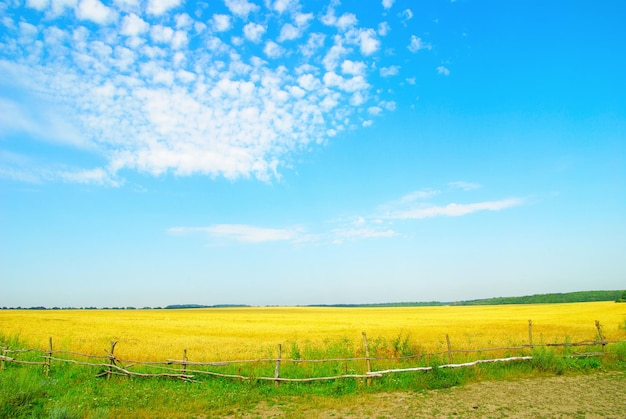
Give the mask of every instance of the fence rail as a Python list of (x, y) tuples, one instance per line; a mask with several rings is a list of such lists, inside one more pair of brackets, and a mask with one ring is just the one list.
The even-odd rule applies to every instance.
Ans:
[[(0, 358), (0, 371), (5, 370), (7, 364), (43, 366), (46, 376), (50, 374), (53, 362), (59, 364), (70, 364), (100, 369), (96, 376), (109, 379), (113, 376), (140, 377), (163, 377), (179, 379), (185, 381), (195, 381), (196, 376), (209, 376), (246, 381), (272, 381), (277, 385), (281, 383), (298, 383), (347, 379), (372, 379), (390, 374), (470, 367), (482, 364), (531, 361), (533, 356), (524, 354), (524, 350), (540, 348), (602, 347), (601, 352), (585, 352), (567, 355), (571, 357), (585, 357), (606, 355), (606, 346), (626, 342), (626, 340), (607, 340), (602, 332), (600, 323), (596, 321), (597, 334), (595, 339), (576, 342), (550, 343), (532, 344), (532, 322), (528, 321), (529, 343), (516, 346), (474, 349), (453, 349), (450, 337), (446, 335), (446, 350), (437, 352), (415, 354), (393, 357), (382, 357), (370, 356), (367, 335), (363, 332), (363, 352), (365, 356), (321, 359), (295, 359), (282, 357), (282, 345), (278, 345), (277, 357), (273, 358), (263, 358), (251, 360), (205, 361), (188, 361), (187, 350), (183, 350), (183, 358), (149, 362), (119, 359), (114, 353), (117, 343), (112, 341), (109, 349), (105, 349), (106, 355), (85, 354), (63, 350), (53, 350), (52, 337), (48, 340), (49, 350), (2, 347)], [(346, 373), (330, 376), (297, 378), (280, 376), (281, 366), (288, 363), (295, 364), (331, 363), (345, 363)], [(226, 367), (239, 364), (274, 364), (274, 376), (244, 375), (240, 373), (241, 367), (236, 374), (209, 370), (204, 368)], [(402, 368), (371, 369), (374, 362), (393, 361), (400, 363), (417, 359), (432, 359), (436, 357), (447, 357), (448, 363), (441, 365), (426, 365)], [(476, 359), (470, 362), (454, 363), (454, 355), (503, 351), (509, 353), (513, 351), (521, 352), (520, 356), (508, 356), (501, 358)], [(348, 362), (360, 363), (365, 373), (348, 373)], [(31, 354), (29, 360), (17, 359), (26, 354)], [(90, 362), (76, 358), (99, 360)], [(132, 369), (144, 368), (144, 372)]]

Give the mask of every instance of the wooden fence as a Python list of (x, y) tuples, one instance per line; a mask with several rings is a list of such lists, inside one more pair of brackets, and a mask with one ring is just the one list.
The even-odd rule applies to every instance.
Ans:
[[(626, 343), (626, 340), (606, 340), (599, 321), (595, 322), (597, 333), (595, 339), (578, 342), (548, 343), (533, 344), (532, 321), (528, 321), (528, 343), (517, 346), (475, 349), (453, 349), (450, 336), (446, 335), (446, 350), (440, 352), (424, 353), (393, 357), (371, 357), (366, 333), (362, 332), (364, 357), (354, 357), (323, 359), (291, 359), (282, 357), (282, 344), (277, 345), (277, 357), (252, 360), (213, 361), (189, 361), (186, 348), (181, 359), (168, 359), (158, 362), (146, 362), (120, 359), (114, 355), (117, 342), (111, 342), (110, 347), (105, 349), (106, 355), (100, 356), (53, 349), (53, 340), (49, 337), (47, 350), (35, 349), (13, 349), (3, 346), (0, 358), (0, 371), (6, 370), (7, 364), (33, 365), (43, 367), (46, 376), (50, 376), (53, 363), (78, 365), (98, 369), (96, 376), (109, 379), (113, 376), (140, 377), (166, 377), (190, 381), (201, 375), (248, 381), (253, 380), (274, 382), (278, 386), (280, 382), (297, 383), (346, 379), (370, 379), (390, 374), (423, 371), (429, 371), (434, 369), (459, 368), (489, 363), (501, 363), (533, 360), (533, 356), (523, 354), (530, 349), (554, 347), (597, 347), (600, 351), (590, 352), (572, 353), (566, 356), (575, 357), (605, 356), (607, 345)], [(301, 364), (330, 363), (346, 363), (346, 373), (332, 376), (293, 378), (281, 376), (281, 366), (286, 363)], [(274, 364), (274, 373), (272, 377), (264, 376), (242, 375), (240, 367), (236, 373), (218, 372), (210, 369), (243, 364)], [(401, 363), (442, 358), (447, 359), (448, 364), (374, 370), (372, 366), (374, 362), (393, 361)], [(519, 351), (519, 356), (479, 359), (468, 362), (454, 363), (455, 356), (473, 354), (481, 355), (491, 352), (504, 352), (509, 353)], [(348, 373), (348, 362), (360, 364), (365, 370), (361, 373)], [(18, 359), (28, 353), (32, 354), (28, 360)]]

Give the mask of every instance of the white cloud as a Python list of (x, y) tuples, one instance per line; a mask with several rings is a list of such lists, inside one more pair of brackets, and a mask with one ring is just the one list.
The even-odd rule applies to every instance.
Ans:
[(138, 11), (140, 8), (140, 4), (139, 0), (113, 0), (113, 2), (120, 10), (125, 11)]
[(182, 0), (148, 0), (147, 2), (146, 9), (147, 13), (152, 15), (159, 16), (170, 10), (175, 8), (181, 5)]
[(358, 91), (354, 92), (350, 99), (350, 104), (355, 107), (359, 107), (364, 104), (367, 100), (367, 96), (364, 91)]
[(482, 185), (477, 183), (461, 181), (457, 181), (453, 182), (448, 183), (451, 187), (463, 189), (464, 191), (468, 191), (477, 189), (482, 188)]
[(340, 43), (332, 46), (328, 51), (322, 62), (324, 66), (327, 71), (334, 71), (339, 64), (342, 60), (343, 56), (347, 55), (351, 51), (346, 48)]
[(411, 52), (415, 53), (420, 50), (425, 49), (429, 49), (429, 51), (432, 47), (430, 45), (423, 42), (422, 39), (412, 34), (411, 39), (408, 48)]
[(370, 228), (349, 228), (347, 229), (337, 229), (332, 231), (334, 237), (333, 242), (335, 244), (340, 244), (347, 240), (371, 239), (374, 238), (388, 238), (393, 237), (398, 235), (393, 229), (378, 230)]
[[(150, 0), (142, 3), (134, 0), (52, 0), (48, 3), (29, 0), (28, 7), (22, 2), (10, 2), (8, 16), (22, 16), (21, 21), (11, 18), (0, 35), (0, 45), (11, 46), (0, 50), (2, 82), (32, 95), (11, 111), (12, 102), (2, 108), (0, 135), (21, 133), (32, 141), (50, 141), (57, 147), (88, 148), (101, 160), (101, 167), (74, 167), (62, 153), (51, 153), (59, 162), (38, 178), (92, 183), (121, 182), (119, 174), (130, 170), (152, 175), (196, 175), (221, 176), (230, 179), (255, 177), (265, 182), (278, 177), (278, 168), (289, 167), (294, 155), (346, 130), (371, 124), (372, 117), (394, 109), (394, 101), (387, 100), (391, 92), (373, 91), (369, 73), (392, 71), (377, 54), (382, 48), (375, 29), (360, 28), (354, 13), (334, 14), (339, 2), (331, 2), (333, 22), (323, 33), (310, 30), (321, 10), (303, 11), (298, 1), (266, 0), (257, 3), (269, 8), (258, 22), (238, 22), (235, 17), (248, 17), (258, 6), (252, 1), (229, 1), (226, 9), (199, 7), (200, 14), (188, 14), (176, 9), (183, 2)], [(99, 28), (81, 21), (77, 16), (96, 22), (114, 22), (119, 13), (120, 19), (111, 28)], [(3, 170), (18, 177), (27, 170)], [(283, 56), (302, 64), (286, 63)], [(275, 38), (267, 39), (270, 26)], [(223, 33), (232, 30), (236, 24), (238, 33)], [(45, 9), (35, 14), (36, 7)]]
[(308, 25), (309, 21), (313, 19), (314, 15), (311, 13), (296, 13), (293, 18), (296, 25), (300, 28), (302, 28)]
[[(391, 238), (402, 236), (393, 225), (398, 221), (415, 220), (436, 217), (458, 217), (482, 211), (497, 211), (525, 204), (522, 199), (514, 198), (495, 201), (488, 201), (469, 204), (450, 204), (443, 206), (428, 204), (423, 202), (440, 194), (439, 190), (425, 189), (412, 192), (391, 203), (380, 206), (378, 210), (379, 215), (369, 216), (356, 216), (331, 221), (335, 226), (325, 231), (310, 233), (302, 226), (283, 228), (269, 228), (243, 224), (217, 224), (199, 227), (172, 227), (167, 230), (168, 234), (181, 236), (193, 234), (205, 234), (217, 241), (231, 241), (252, 244), (260, 244), (272, 242), (286, 242), (295, 244), (324, 242), (338, 244), (348, 241)], [(372, 121), (364, 121), (362, 126), (370, 126)], [(98, 177), (98, 173), (93, 173), (94, 177)], [(2, 167), (0, 167), (0, 177), (2, 174)]]
[(378, 26), (378, 31), (377, 31), (380, 36), (386, 36), (389, 32), (391, 29), (389, 24), (385, 21), (386, 22), (381, 22)]
[(323, 78), (325, 84), (329, 87), (336, 87), (344, 91), (349, 92), (354, 92), (367, 89), (370, 86), (362, 76), (355, 76), (347, 79), (340, 76), (333, 72), (327, 72)]
[(151, 29), (151, 37), (154, 42), (161, 43), (170, 43), (174, 35), (174, 31), (172, 28), (160, 25), (154, 25)]
[(416, 202), (425, 201), (430, 199), (440, 194), (440, 190), (428, 189), (419, 190), (408, 193), (396, 200), (380, 205), (379, 210), (387, 213), (396, 213), (407, 210), (407, 208), (412, 208)]
[(345, 13), (336, 20), (335, 24), (340, 30), (344, 31), (351, 27), (355, 26), (358, 22), (358, 21), (355, 14), (350, 13)]
[(36, 26), (31, 24), (27, 22), (20, 22), (19, 25), (20, 36), (25, 39), (31, 39), (30, 43), (33, 39), (37, 37), (39, 31), (38, 30)]
[(390, 9), (393, 5), (395, 1), (396, 0), (382, 0), (382, 6), (386, 9)]
[(312, 91), (313, 90), (317, 89), (321, 84), (319, 80), (314, 76), (311, 74), (304, 74), (299, 77), (297, 81), (300, 86), (306, 90)]
[(437, 69), (437, 73), (441, 75), (448, 76), (450, 75), (450, 70), (444, 66), (438, 66)]
[(279, 229), (258, 227), (249, 225), (239, 224), (218, 224), (205, 227), (173, 227), (168, 229), (168, 233), (174, 235), (185, 235), (195, 233), (204, 233), (216, 238), (220, 238), (244, 243), (257, 244), (266, 242), (287, 241), (296, 241), (301, 233), (300, 229)]
[(371, 115), (377, 116), (381, 114), (382, 113), (382, 109), (380, 107), (376, 106), (372, 106), (367, 109), (368, 113)]
[(377, 38), (376, 33), (373, 29), (353, 29), (346, 33), (346, 38), (348, 42), (358, 45), (362, 54), (368, 56), (374, 53), (379, 50), (380, 46), (380, 42)]
[(398, 75), (400, 67), (393, 65), (389, 67), (381, 67), (380, 71), (380, 75), (383, 77), (388, 77)]
[(186, 13), (182, 13), (175, 16), (176, 26), (176, 28), (181, 29), (189, 30), (193, 26), (194, 22), (192, 18)]
[(251, 12), (257, 11), (259, 8), (259, 6), (246, 0), (224, 0), (225, 4), (230, 11), (235, 15), (245, 20)]
[(59, 177), (63, 180), (69, 182), (83, 184), (92, 184), (110, 186), (120, 186), (120, 182), (112, 177), (110, 173), (101, 168), (74, 171), (73, 172), (69, 171), (60, 172)]
[(382, 108), (390, 111), (394, 111), (396, 108), (396, 103), (393, 101), (380, 101), (378, 104), (378, 106)]
[(281, 28), (281, 30), (278, 39), (279, 42), (282, 42), (296, 39), (302, 36), (302, 30), (288, 23)]
[(413, 18), (413, 12), (409, 9), (408, 8), (404, 10), (398, 15), (401, 19), (403, 23), (405, 23)]
[(27, 0), (26, 3), (27, 6), (35, 9), (39, 11), (43, 11), (44, 10), (49, 6), (50, 2), (50, 0)]
[(112, 9), (106, 6), (98, 0), (81, 0), (76, 10), (76, 14), (79, 19), (89, 20), (99, 24), (106, 24), (116, 19), (117, 15)]
[(66, 9), (75, 9), (78, 3), (78, 0), (51, 0), (51, 9), (49, 12), (49, 17), (57, 17), (65, 13)]
[(279, 13), (282, 13), (289, 9), (293, 7), (297, 4), (297, 0), (275, 0), (271, 6), (271, 8)]
[(174, 35), (171, 41), (171, 47), (175, 50), (181, 49), (185, 47), (187, 45), (188, 41), (187, 33), (185, 31), (177, 30), (179, 31), (175, 31)]
[(41, 101), (37, 103), (20, 102), (0, 97), (0, 135), (5, 135), (11, 133), (22, 132), (34, 137), (39, 140), (82, 149), (89, 149), (93, 147), (82, 135), (79, 128), (73, 122), (72, 115), (63, 107), (53, 106), (49, 103)]
[(345, 31), (350, 28), (355, 26), (358, 22), (355, 14), (351, 13), (345, 13), (338, 18), (335, 14), (335, 4), (331, 3), (326, 12), (320, 19), (323, 24), (327, 26), (332, 26), (337, 27), (340, 31)]
[(270, 58), (277, 58), (283, 55), (285, 52), (284, 48), (283, 48), (278, 44), (272, 41), (267, 41), (263, 50), (266, 55)]
[(404, 204), (412, 203), (419, 200), (424, 200), (429, 199), (440, 194), (441, 192), (437, 190), (429, 189), (423, 189), (425, 190), (420, 190), (412, 192), (402, 197), (397, 201), (393, 204), (403, 205)]
[(266, 31), (266, 27), (260, 24), (251, 22), (247, 24), (243, 28), (245, 38), (252, 42), (257, 43), (261, 41), (263, 35)]
[(231, 21), (231, 16), (223, 14), (214, 14), (211, 20), (211, 24), (214, 31), (219, 32), (224, 32), (230, 30), (232, 26)]
[(147, 32), (149, 28), (149, 24), (140, 17), (133, 13), (130, 14), (123, 17), (121, 26), (120, 33), (127, 36), (136, 36)]
[(522, 199), (514, 198), (497, 201), (490, 201), (468, 204), (460, 204), (452, 203), (445, 206), (432, 206), (420, 207), (412, 209), (390, 213), (387, 218), (394, 219), (421, 219), (439, 216), (447, 216), (454, 217), (466, 215), (476, 212), (483, 211), (496, 211), (521, 205), (525, 202)]
[(311, 33), (305, 45), (301, 46), (300, 50), (304, 56), (310, 56), (314, 54), (323, 47), (325, 40), (326, 36), (321, 33)]
[(366, 68), (367, 68), (365, 63), (361, 61), (344, 60), (341, 65), (341, 69), (344, 74), (357, 75), (365, 75)]

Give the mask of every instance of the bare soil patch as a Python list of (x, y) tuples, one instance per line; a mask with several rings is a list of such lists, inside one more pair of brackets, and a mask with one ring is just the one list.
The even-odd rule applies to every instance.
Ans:
[(448, 389), (423, 392), (400, 392), (363, 395), (338, 399), (329, 399), (318, 397), (302, 398), (272, 403), (262, 402), (253, 409), (230, 417), (262, 418), (453, 418), (626, 418), (626, 372), (524, 379), (513, 381), (482, 382)]

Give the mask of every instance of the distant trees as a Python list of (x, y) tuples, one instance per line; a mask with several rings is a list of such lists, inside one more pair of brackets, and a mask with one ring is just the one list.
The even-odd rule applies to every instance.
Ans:
[(626, 304), (626, 290), (624, 291), (623, 291), (621, 295), (621, 296), (615, 301), (619, 303), (621, 302), (625, 302)]

